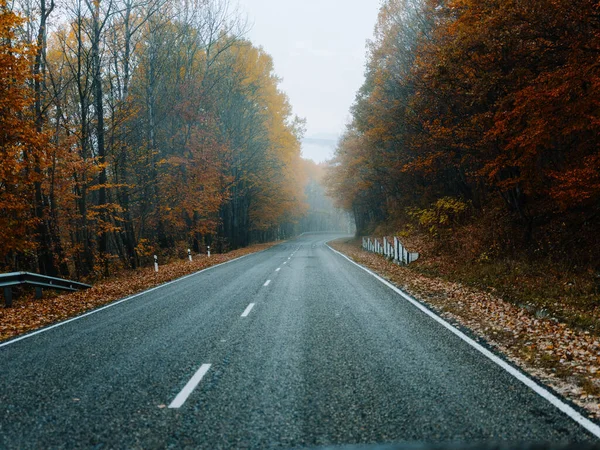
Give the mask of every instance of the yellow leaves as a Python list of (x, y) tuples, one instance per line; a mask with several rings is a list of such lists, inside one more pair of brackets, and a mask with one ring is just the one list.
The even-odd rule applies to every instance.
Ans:
[(265, 136), (258, 145), (264, 148), (263, 159), (255, 162), (259, 167), (254, 172), (244, 171), (243, 183), (252, 191), (249, 208), (251, 227), (258, 230), (266, 230), (286, 222), (291, 223), (305, 210), (303, 195), (305, 179), (300, 154), (300, 139), (302, 135), (303, 122), (292, 116), (292, 111), (287, 96), (278, 89), (279, 79), (273, 74), (273, 63), (271, 57), (260, 48), (256, 48), (246, 41), (239, 41), (232, 50), (235, 58), (235, 69), (242, 82), (242, 92), (256, 107), (253, 118), (264, 132)]
[(140, 256), (141, 257), (147, 257), (153, 255), (154, 250), (154, 246), (152, 245), (151, 244), (149, 240), (144, 238), (141, 238), (135, 248), (136, 254)]
[(408, 215), (418, 220), (420, 225), (427, 227), (432, 231), (437, 232), (437, 227), (444, 227), (456, 223), (461, 216), (465, 213), (469, 205), (461, 199), (449, 197), (445, 197), (438, 200), (431, 208), (427, 209), (409, 208)]
[[(24, 23), (25, 23), (25, 19), (16, 14), (9, 8), (7, 4), (7, 0), (0, 0), (0, 35), (8, 41), (14, 40), (16, 36), (15, 32), (17, 28)], [(16, 47), (14, 52), (20, 53), (24, 47)]]
[(92, 192), (97, 191), (103, 188), (106, 189), (114, 189), (128, 187), (132, 187), (131, 185), (123, 183), (106, 183), (102, 184), (95, 184), (91, 186), (88, 188), (88, 192)]
[(185, 155), (175, 155), (162, 159), (160, 177), (156, 182), (161, 194), (158, 201), (159, 220), (170, 225), (170, 232), (182, 235), (186, 233), (192, 236), (196, 233), (211, 234), (216, 231), (218, 223), (215, 218), (225, 199), (225, 188), (228, 178), (222, 176), (224, 167), (219, 156), (225, 149), (201, 134), (195, 126), (191, 132), (192, 138), (187, 146)]

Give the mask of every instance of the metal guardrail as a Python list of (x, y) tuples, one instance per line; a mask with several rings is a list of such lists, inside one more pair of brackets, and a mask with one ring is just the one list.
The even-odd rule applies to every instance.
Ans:
[(14, 273), (0, 274), (0, 288), (3, 288), (4, 292), (5, 307), (12, 307), (12, 287), (19, 285), (30, 285), (36, 287), (36, 298), (42, 298), (42, 288), (69, 291), (74, 291), (91, 288), (92, 286), (83, 283), (37, 274), (26, 272), (12, 272)]

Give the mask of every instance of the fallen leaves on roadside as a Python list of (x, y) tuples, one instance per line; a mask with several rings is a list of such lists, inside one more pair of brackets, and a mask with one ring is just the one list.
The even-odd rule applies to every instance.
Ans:
[(155, 273), (153, 268), (143, 268), (133, 271), (125, 271), (94, 285), (91, 289), (70, 293), (57, 294), (50, 291), (44, 291), (44, 299), (34, 299), (33, 292), (14, 301), (12, 308), (0, 308), (0, 341), (61, 321), (120, 299), (198, 271), (245, 255), (264, 250), (278, 243), (256, 245), (223, 254), (214, 254), (210, 257), (203, 255), (197, 255), (192, 262), (187, 259), (160, 266), (159, 272)]
[(377, 272), (407, 292), (430, 306), (449, 321), (459, 323), (486, 340), (488, 344), (506, 355), (508, 359), (588, 411), (593, 417), (600, 417), (600, 338), (587, 331), (574, 329), (551, 317), (537, 317), (526, 309), (512, 304), (490, 293), (435, 277), (422, 275), (407, 267), (399, 266), (378, 255), (362, 250), (357, 242), (334, 241), (331, 245), (357, 262)]

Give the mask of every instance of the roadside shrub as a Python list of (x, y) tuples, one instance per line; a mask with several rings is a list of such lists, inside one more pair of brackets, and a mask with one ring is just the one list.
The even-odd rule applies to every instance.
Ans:
[(435, 236), (439, 236), (441, 229), (450, 229), (454, 226), (459, 225), (467, 215), (470, 208), (470, 202), (466, 202), (461, 199), (452, 197), (443, 197), (437, 201), (428, 208), (423, 209), (417, 208), (408, 208), (407, 213), (411, 218), (417, 222), (419, 226), (425, 229), (431, 234)]

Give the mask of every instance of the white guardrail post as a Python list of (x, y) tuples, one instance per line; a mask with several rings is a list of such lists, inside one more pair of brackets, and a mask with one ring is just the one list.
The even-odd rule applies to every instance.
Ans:
[(397, 264), (402, 264), (407, 265), (418, 260), (421, 254), (417, 253), (412, 253), (405, 249), (398, 237), (389, 238), (384, 236), (381, 241), (377, 238), (363, 237), (362, 248), (366, 251), (382, 255), (390, 259)]

